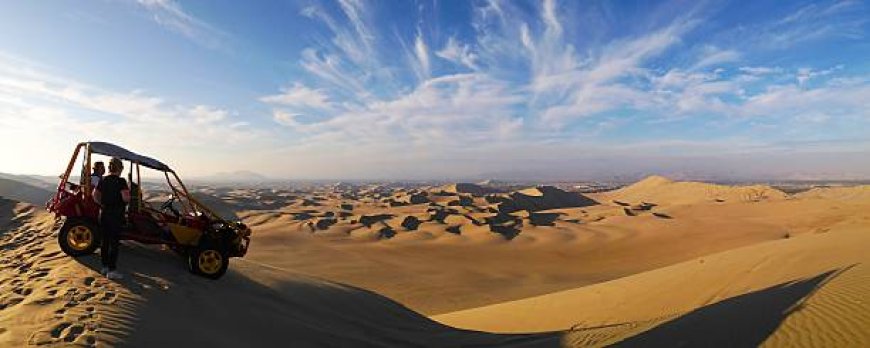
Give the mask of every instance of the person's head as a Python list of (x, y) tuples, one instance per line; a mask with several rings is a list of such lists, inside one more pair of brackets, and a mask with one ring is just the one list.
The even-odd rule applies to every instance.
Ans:
[(114, 157), (110, 160), (109, 165), (109, 170), (110, 174), (114, 174), (117, 175), (121, 174), (121, 173), (123, 169), (123, 165), (122, 161), (118, 158)]
[(105, 174), (105, 169), (104, 162), (100, 161), (98, 161), (94, 163), (93, 168), (93, 174), (101, 176)]

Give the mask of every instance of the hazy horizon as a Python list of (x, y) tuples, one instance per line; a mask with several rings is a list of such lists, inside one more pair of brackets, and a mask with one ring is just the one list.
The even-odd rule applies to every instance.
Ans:
[(352, 0), (304, 0), (285, 2), (189, 2), (166, 0), (55, 2), (12, 1), (3, 5), (0, 26), (0, 173), (56, 175), (64, 169), (76, 142), (92, 140), (108, 141), (166, 162), (184, 178), (247, 170), (278, 179), (393, 180), (597, 180), (659, 174), (693, 179), (732, 180), (773, 179), (870, 179), (870, 42), (866, 34), (870, 12), (865, 1), (766, 1), (749, 3), (673, 1), (659, 3), (544, 1), (422, 1), (418, 3)]

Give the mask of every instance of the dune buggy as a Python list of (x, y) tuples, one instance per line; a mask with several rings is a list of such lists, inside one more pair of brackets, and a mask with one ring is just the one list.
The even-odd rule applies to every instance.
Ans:
[[(250, 241), (251, 230), (241, 222), (226, 220), (205, 206), (192, 196), (174, 171), (160, 161), (134, 153), (123, 148), (106, 142), (84, 142), (77, 145), (65, 172), (61, 175), (56, 194), (47, 202), (46, 208), (63, 221), (58, 234), (59, 245), (66, 254), (75, 257), (91, 254), (100, 246), (99, 206), (93, 200), (90, 180), (93, 154), (119, 158), (129, 163), (127, 177), (131, 194), (131, 199), (126, 212), (126, 222), (120, 240), (131, 240), (145, 244), (163, 244), (187, 257), (188, 267), (192, 273), (216, 280), (226, 272), (230, 257), (242, 257), (246, 254)], [(171, 192), (165, 202), (157, 208), (144, 201), (140, 171), (142, 166), (162, 173)], [(70, 182), (70, 175), (80, 154), (83, 154), (79, 184)]]

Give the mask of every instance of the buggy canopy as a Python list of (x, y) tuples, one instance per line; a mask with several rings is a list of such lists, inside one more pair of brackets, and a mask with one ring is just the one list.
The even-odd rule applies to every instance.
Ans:
[(165, 172), (171, 172), (172, 170), (165, 164), (153, 158), (137, 154), (121, 147), (107, 142), (87, 142), (91, 152), (112, 157), (117, 157), (124, 160), (135, 162), (152, 169)]

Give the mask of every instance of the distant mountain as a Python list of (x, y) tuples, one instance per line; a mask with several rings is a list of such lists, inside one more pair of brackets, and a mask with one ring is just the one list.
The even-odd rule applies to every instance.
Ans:
[(49, 198), (55, 193), (47, 189), (19, 181), (2, 178), (0, 178), (0, 196), (21, 202), (30, 203), (39, 206), (44, 205)]
[(17, 175), (4, 173), (0, 173), (0, 179), (4, 179), (11, 180), (46, 189), (51, 191), (55, 189), (59, 182), (59, 178), (54, 176), (34, 175)]
[(192, 178), (191, 181), (210, 183), (260, 183), (276, 181), (277, 180), (252, 171), (240, 170), (242, 171), (222, 172), (207, 176)]

